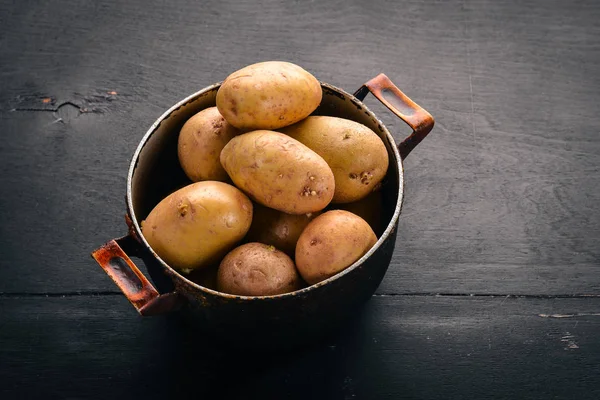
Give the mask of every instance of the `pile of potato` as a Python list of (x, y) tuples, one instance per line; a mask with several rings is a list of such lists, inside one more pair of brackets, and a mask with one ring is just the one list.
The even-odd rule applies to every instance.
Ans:
[(311, 116), (322, 100), (322, 87), (315, 77), (297, 65), (271, 61), (248, 66), (230, 75), (218, 90), (215, 107), (202, 110), (187, 121), (179, 133), (178, 152), (181, 167), (193, 183), (171, 194), (160, 202), (142, 223), (143, 235), (154, 251), (170, 266), (185, 274), (196, 274), (200, 271), (216, 271), (216, 290), (236, 295), (262, 296), (286, 293), (323, 281), (348, 267), (365, 254), (378, 240), (374, 230), (380, 222), (380, 183), (386, 174), (388, 166), (388, 151), (379, 136), (367, 127), (351, 120), (326, 116)]

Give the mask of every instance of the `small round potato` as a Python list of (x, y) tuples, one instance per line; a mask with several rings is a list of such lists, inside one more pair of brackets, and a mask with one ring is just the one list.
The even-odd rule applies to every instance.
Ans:
[(358, 216), (347, 211), (341, 210), (333, 210), (324, 213), (316, 218), (304, 229), (297, 243), (295, 255), (296, 265), (303, 279), (310, 284), (318, 283), (334, 275), (350, 266), (367, 252), (377, 242), (377, 237), (367, 222)]
[(230, 139), (241, 132), (225, 120), (216, 107), (212, 107), (203, 110), (191, 117), (182, 127), (178, 140), (178, 155), (180, 163), (186, 175), (194, 182), (208, 180), (225, 181), (229, 178), (219, 161), (220, 152)]
[(218, 90), (216, 101), (217, 107), (226, 120), (236, 127), (249, 130), (262, 129), (277, 129), (298, 122), (312, 113), (320, 104), (322, 97), (322, 90), (319, 81), (312, 75), (297, 65), (287, 62), (269, 61), (250, 65), (235, 72), (228, 76)]
[(258, 242), (271, 245), (293, 258), (295, 255), (296, 244), (303, 230), (320, 212), (297, 215), (287, 214), (255, 203), (252, 224), (245, 239), (252, 242)]
[(301, 281), (293, 262), (286, 254), (276, 249), (272, 246), (260, 243), (253, 242), (239, 246), (226, 255), (220, 264), (217, 275), (217, 287), (219, 291), (230, 294), (246, 296), (265, 296), (281, 294), (295, 291), (301, 287)]
[(381, 138), (369, 128), (359, 123), (346, 119), (327, 116), (311, 116), (296, 124), (280, 130), (299, 141), (323, 157), (332, 170), (335, 177), (335, 192), (332, 203), (345, 203), (357, 201), (365, 197), (376, 188), (386, 174), (389, 163), (387, 150)]
[(236, 186), (242, 190), (258, 203), (289, 214), (306, 214), (322, 210), (331, 202), (335, 188), (334, 175), (323, 158), (298, 141), (281, 133), (263, 130), (257, 130), (234, 137), (223, 149), (220, 156), (221, 163)]
[(205, 181), (191, 184), (171, 194), (156, 205), (142, 224), (142, 234), (153, 250), (170, 266), (182, 272), (187, 273), (200, 268), (207, 267), (216, 262), (239, 241), (245, 236), (251, 224), (253, 208), (252, 203), (240, 190), (226, 183), (214, 181)]

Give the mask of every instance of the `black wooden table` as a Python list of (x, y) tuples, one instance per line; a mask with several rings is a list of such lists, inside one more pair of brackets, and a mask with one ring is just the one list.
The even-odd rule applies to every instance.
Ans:
[[(466, 399), (599, 399), (600, 391), (600, 1), (460, 1), (256, 1), (47, 1), (4, 1), (0, 7), (0, 333), (0, 398), (195, 398), (326, 399), (381, 398)], [(382, 71), (437, 119), (435, 129), (405, 161), (407, 187), (393, 262), (378, 292), (341, 336), (294, 353), (249, 359), (212, 348), (174, 317), (141, 318), (88, 254), (100, 244), (127, 231), (123, 218), (126, 173), (133, 150), (151, 123), (176, 101), (251, 63), (274, 59), (296, 62), (324, 81), (351, 91)], [(408, 128), (370, 96), (366, 102), (400, 141)]]

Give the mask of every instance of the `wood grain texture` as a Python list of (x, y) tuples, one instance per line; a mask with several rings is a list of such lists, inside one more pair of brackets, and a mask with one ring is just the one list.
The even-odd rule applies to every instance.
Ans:
[[(600, 100), (600, 4), (596, 1), (386, 0), (308, 2), (288, 0), (128, 1), (26, 0), (0, 3), (0, 248), (0, 398), (141, 398), (208, 397), (217, 392), (220, 398), (433, 399), (600, 399), (600, 227), (600, 117), (597, 111)], [(88, 254), (94, 248), (126, 231), (123, 219), (126, 173), (132, 153), (152, 122), (179, 99), (221, 79), (240, 67), (263, 60), (287, 60), (301, 65), (324, 81), (351, 92), (380, 72), (386, 73), (403, 91), (437, 118), (435, 129), (405, 161), (406, 192), (393, 261), (378, 293), (342, 336), (293, 354), (249, 356), (214, 348), (173, 318), (140, 318)], [(365, 101), (400, 141), (409, 131), (370, 95)]]
[[(576, 7), (557, 1), (499, 2), (485, 1), (411, 1), (394, 4), (385, 1), (309, 2), (265, 0), (254, 3), (228, 1), (186, 2), (87, 2), (48, 0), (0, 4), (0, 51), (5, 61), (1, 65), (0, 123), (3, 139), (0, 145), (0, 186), (6, 194), (0, 199), (1, 293), (33, 293), (116, 290), (87, 254), (96, 246), (123, 233), (125, 178), (129, 159), (145, 130), (166, 108), (189, 93), (224, 78), (232, 70), (263, 59), (285, 59), (301, 64), (321, 79), (351, 91), (379, 72), (385, 72), (399, 87), (436, 117), (436, 128), (406, 161), (406, 202), (400, 223), (397, 252), (379, 293), (600, 294), (599, 221), (600, 118), (596, 112), (600, 49), (597, 42), (599, 9), (595, 1), (583, 1)], [(370, 96), (366, 102), (401, 140), (407, 129)]]
[[(594, 108), (599, 86), (600, 51), (597, 20), (600, 10), (597, 2), (566, 3), (534, 1), (518, 2), (466, 1), (464, 15), (465, 38), (463, 42), (472, 104), (467, 113), (443, 112), (449, 108), (443, 105), (434, 133), (450, 133), (455, 146), (432, 140), (407, 162), (408, 195), (398, 239), (400, 246), (391, 273), (380, 290), (393, 293), (397, 282), (407, 282), (416, 291), (432, 292), (535, 293), (599, 293), (600, 284), (596, 278), (600, 270), (600, 214), (598, 210), (600, 175), (600, 121)], [(430, 164), (447, 165), (431, 174)]]
[(2, 326), (0, 333), (0, 359), (3, 366), (0, 378), (0, 395), (4, 398), (185, 398), (215, 395), (229, 399), (353, 399), (431, 399), (516, 398), (543, 399), (597, 399), (600, 394), (600, 348), (596, 339), (600, 332), (600, 299), (553, 299), (392, 296), (374, 297), (362, 314), (343, 335), (297, 353), (273, 356), (263, 355), (252, 360), (243, 355), (217, 350), (173, 319), (137, 317), (123, 296), (74, 296), (70, 297), (1, 298)]

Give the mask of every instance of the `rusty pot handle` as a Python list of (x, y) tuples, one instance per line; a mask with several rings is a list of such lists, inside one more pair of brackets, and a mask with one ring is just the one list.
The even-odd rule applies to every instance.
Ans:
[(132, 249), (136, 242), (131, 236), (128, 235), (121, 238), (111, 240), (96, 250), (92, 252), (92, 256), (116, 284), (131, 303), (141, 315), (146, 316), (164, 314), (175, 310), (181, 305), (182, 299), (176, 292), (164, 294), (160, 294), (137, 267), (135, 265), (124, 249)]
[(434, 125), (434, 119), (428, 112), (418, 105), (402, 92), (386, 75), (382, 73), (367, 82), (359, 89), (354, 94), (355, 97), (362, 101), (370, 91), (374, 96), (413, 129), (413, 133), (398, 145), (398, 149), (400, 154), (401, 159), (405, 159), (408, 154), (423, 140), (432, 129)]

